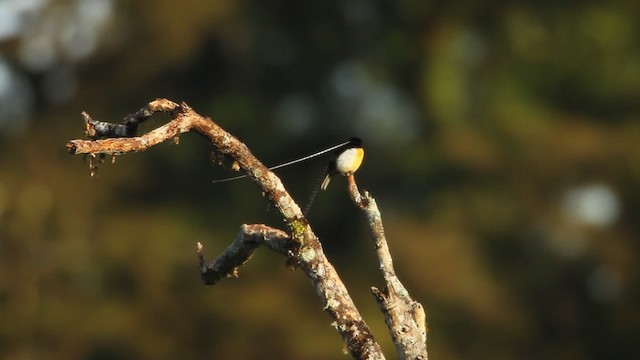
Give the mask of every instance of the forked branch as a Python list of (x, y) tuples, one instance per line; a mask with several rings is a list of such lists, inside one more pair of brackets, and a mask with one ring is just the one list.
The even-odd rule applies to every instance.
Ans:
[[(118, 124), (93, 120), (87, 113), (83, 113), (87, 135), (92, 140), (72, 140), (66, 145), (71, 154), (87, 154), (92, 157), (91, 170), (93, 176), (95, 169), (94, 159), (107, 155), (120, 155), (130, 152), (142, 151), (167, 140), (176, 139), (182, 132), (195, 131), (207, 137), (216, 149), (216, 154), (229, 159), (260, 187), (264, 195), (279, 212), (289, 228), (287, 232), (262, 225), (243, 225), (236, 238), (221, 255), (208, 265), (205, 261), (202, 244), (198, 244), (198, 256), (202, 278), (206, 285), (211, 285), (226, 277), (235, 276), (240, 266), (247, 262), (260, 244), (286, 256), (290, 264), (297, 266), (310, 278), (324, 306), (352, 356), (359, 359), (385, 359), (369, 328), (359, 313), (339, 276), (324, 254), (321, 244), (296, 203), (286, 190), (280, 179), (255, 158), (244, 144), (220, 127), (209, 118), (202, 117), (185, 104), (178, 104), (166, 99), (156, 99), (135, 113), (127, 116), (123, 124)], [(367, 218), (386, 286), (381, 290), (375, 287), (371, 289), (385, 318), (400, 359), (427, 359), (426, 338), (427, 334), (425, 311), (421, 304), (413, 300), (396, 275), (386, 239), (380, 213), (375, 200), (368, 192), (360, 193), (354, 177), (351, 173), (348, 177), (349, 192), (353, 201), (364, 213)], [(137, 126), (157, 112), (169, 112), (170, 122), (142, 136), (136, 136)]]
[(260, 224), (250, 225), (243, 224), (240, 231), (235, 239), (219, 257), (209, 264), (206, 263), (203, 251), (203, 247), (199, 242), (197, 249), (202, 279), (206, 285), (213, 285), (223, 278), (237, 276), (239, 267), (245, 264), (251, 257), (259, 246), (262, 245), (286, 256), (290, 256), (297, 248), (296, 244), (286, 232)]
[[(366, 323), (359, 313), (345, 286), (332, 265), (325, 256), (321, 244), (296, 203), (286, 190), (280, 179), (255, 158), (244, 144), (220, 127), (209, 118), (202, 117), (185, 104), (178, 104), (166, 99), (156, 99), (134, 114), (127, 116), (122, 126), (97, 123), (86, 114), (84, 116), (88, 134), (91, 138), (101, 140), (72, 140), (66, 145), (71, 154), (88, 154), (94, 157), (105, 155), (119, 155), (130, 152), (142, 151), (162, 142), (174, 138), (187, 131), (194, 131), (206, 136), (215, 148), (217, 153), (233, 161), (253, 181), (259, 186), (265, 196), (279, 212), (288, 226), (290, 241), (295, 243), (291, 251), (287, 251), (288, 261), (297, 265), (312, 282), (324, 306), (352, 356), (359, 359), (384, 359), (381, 349)], [(238, 267), (250, 257), (254, 245), (244, 237), (255, 240), (257, 239), (244, 231), (253, 229), (244, 227), (242, 237), (235, 248), (233, 244), (210, 266), (206, 265), (201, 251), (199, 252), (205, 281), (232, 275)], [(167, 124), (141, 136), (133, 137), (120, 137), (128, 124), (141, 122), (158, 112), (168, 112), (171, 119)], [(273, 237), (259, 242), (267, 244)]]

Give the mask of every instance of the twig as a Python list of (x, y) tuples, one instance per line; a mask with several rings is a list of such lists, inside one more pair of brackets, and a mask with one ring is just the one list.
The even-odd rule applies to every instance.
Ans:
[(210, 264), (206, 264), (203, 252), (203, 247), (199, 242), (197, 250), (199, 260), (202, 279), (206, 285), (213, 285), (223, 278), (228, 277), (237, 276), (238, 268), (246, 263), (254, 253), (259, 245), (263, 245), (286, 256), (291, 255), (297, 244), (289, 236), (286, 232), (260, 224), (248, 225), (244, 224), (233, 242), (229, 247)]
[[(68, 151), (73, 154), (96, 154), (119, 155), (130, 152), (142, 151), (169, 139), (191, 130), (191, 125), (187, 118), (178, 114), (187, 114), (193, 111), (185, 104), (180, 105), (165, 99), (156, 99), (137, 112), (126, 117), (126, 123), (122, 125), (95, 121), (85, 112), (82, 113), (86, 126), (86, 134), (93, 140), (70, 140), (66, 146)], [(136, 126), (156, 112), (166, 112), (175, 113), (172, 121), (140, 137), (125, 137), (135, 133), (133, 124)]]
[[(145, 150), (161, 142), (166, 141), (188, 131), (195, 131), (207, 137), (218, 153), (234, 161), (261, 189), (264, 195), (280, 213), (289, 228), (289, 237), (297, 244), (297, 252), (289, 254), (289, 261), (296, 263), (312, 282), (324, 306), (324, 310), (330, 315), (348, 350), (355, 359), (384, 359), (380, 346), (376, 341), (368, 326), (359, 313), (344, 284), (325, 255), (318, 239), (306, 220), (300, 208), (286, 190), (279, 178), (254, 157), (246, 146), (211, 120), (196, 113), (185, 102), (179, 105), (166, 99), (158, 99), (151, 102), (139, 111), (127, 118), (142, 120), (157, 112), (169, 112), (171, 120), (165, 125), (139, 137), (111, 138), (93, 141), (81, 140), (72, 140), (66, 145), (71, 154), (105, 154), (118, 155), (130, 152)], [(230, 262), (228, 268), (235, 269), (250, 256), (251, 250), (240, 250), (236, 262)], [(97, 135), (104, 136), (117, 136), (109, 132), (116, 128), (105, 126), (102, 131), (96, 127)], [(202, 253), (200, 253), (201, 262), (205, 262)], [(218, 271), (217, 277), (226, 271)]]
[(353, 174), (348, 174), (349, 193), (354, 203), (363, 210), (368, 221), (375, 248), (380, 263), (380, 267), (386, 285), (382, 291), (373, 286), (371, 289), (385, 318), (400, 359), (428, 359), (426, 343), (427, 337), (426, 314), (422, 305), (412, 299), (407, 291), (396, 275), (383, 227), (381, 215), (374, 198), (366, 190), (362, 195), (358, 188)]

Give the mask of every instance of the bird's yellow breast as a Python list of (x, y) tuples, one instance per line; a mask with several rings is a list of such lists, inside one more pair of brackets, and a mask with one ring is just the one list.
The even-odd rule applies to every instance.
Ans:
[(358, 170), (361, 165), (363, 161), (364, 155), (364, 148), (350, 148), (341, 153), (336, 160), (336, 170), (342, 174), (352, 173)]

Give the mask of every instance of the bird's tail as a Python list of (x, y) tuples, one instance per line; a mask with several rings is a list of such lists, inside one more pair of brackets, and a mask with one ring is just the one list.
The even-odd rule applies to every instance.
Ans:
[(327, 167), (323, 173), (319, 180), (318, 180), (313, 188), (308, 200), (304, 208), (303, 213), (306, 216), (308, 213), (317, 193), (319, 189), (325, 190), (329, 182), (330, 178), (330, 175)]
[(320, 188), (325, 191), (328, 186), (331, 179), (331, 175), (329, 174), (327, 174), (322, 182)]

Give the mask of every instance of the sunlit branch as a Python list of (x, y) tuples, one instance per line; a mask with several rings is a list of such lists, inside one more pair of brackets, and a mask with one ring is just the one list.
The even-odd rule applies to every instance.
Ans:
[[(293, 251), (287, 251), (288, 262), (297, 265), (312, 282), (325, 310), (333, 320), (334, 325), (352, 356), (359, 359), (385, 359), (382, 351), (366, 323), (359, 313), (344, 284), (333, 266), (326, 257), (318, 239), (305, 218), (300, 208), (287, 191), (279, 178), (252, 155), (246, 145), (220, 127), (209, 118), (202, 117), (184, 103), (179, 105), (166, 99), (156, 99), (129, 117), (135, 122), (144, 120), (156, 112), (170, 112), (170, 120), (167, 124), (141, 136), (133, 137), (108, 138), (99, 140), (72, 140), (66, 145), (71, 154), (89, 154), (93, 156), (101, 154), (119, 155), (130, 152), (146, 150), (152, 146), (171, 139), (187, 131), (194, 131), (206, 137), (213, 145), (217, 153), (231, 160), (253, 181), (259, 186), (263, 194), (279, 212), (289, 228), (291, 241), (296, 243)], [(215, 276), (226, 276), (249, 258), (253, 250), (246, 243), (235, 251), (232, 246), (225, 257), (235, 260), (226, 262), (226, 270), (214, 270)], [(109, 132), (115, 132), (117, 128), (101, 125), (99, 129), (93, 129), (95, 137), (107, 136)], [(204, 258), (200, 248), (200, 260), (204, 264)], [(225, 264), (224, 255), (218, 264)]]
[(381, 215), (374, 198), (366, 191), (360, 193), (353, 174), (348, 174), (349, 193), (354, 203), (363, 210), (368, 222), (385, 283), (385, 288), (381, 290), (375, 287), (371, 288), (380, 308), (384, 315), (400, 359), (428, 359), (426, 344), (427, 337), (426, 316), (425, 311), (422, 305), (411, 298), (408, 292), (396, 275), (383, 227)]
[(203, 252), (203, 247), (199, 242), (197, 250), (200, 266), (201, 275), (203, 280), (206, 285), (213, 285), (223, 278), (237, 276), (238, 269), (248, 261), (260, 245), (265, 246), (277, 252), (287, 256), (293, 252), (297, 243), (291, 240), (290, 236), (284, 231), (260, 224), (248, 225), (244, 224), (241, 228), (240, 231), (233, 242), (211, 263), (207, 264)]
[(167, 112), (186, 111), (190, 110), (187, 105), (182, 106), (165, 99), (156, 99), (134, 114), (126, 116), (125, 124), (116, 124), (93, 120), (86, 112), (82, 113), (86, 126), (86, 135), (93, 140), (70, 140), (66, 146), (69, 152), (73, 154), (97, 154), (118, 155), (130, 152), (143, 151), (162, 142), (175, 137), (192, 129), (183, 117), (177, 116), (170, 122), (142, 136), (135, 137), (137, 125), (157, 112)]

